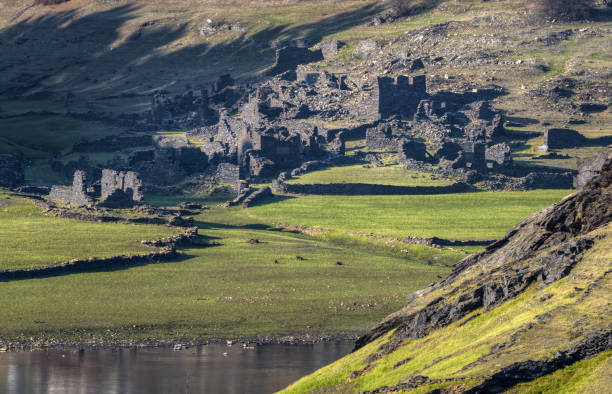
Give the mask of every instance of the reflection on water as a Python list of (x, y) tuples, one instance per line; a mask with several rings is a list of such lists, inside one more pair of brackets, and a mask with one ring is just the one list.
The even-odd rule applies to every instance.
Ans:
[(350, 341), (295, 346), (283, 345), (267, 345), (245, 350), (239, 344), (229, 347), (222, 345), (210, 345), (192, 348), (176, 352), (170, 349), (130, 349), (74, 351), (66, 350), (8, 353), (0, 354), (0, 393), (20, 394), (25, 393), (60, 393), (64, 394), (101, 393), (117, 394), (144, 393), (273, 393), (303, 376), (347, 354), (354, 344)]

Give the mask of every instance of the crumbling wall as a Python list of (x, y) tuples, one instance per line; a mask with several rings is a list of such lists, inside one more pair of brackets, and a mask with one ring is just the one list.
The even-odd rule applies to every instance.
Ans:
[(125, 172), (120, 172), (109, 169), (102, 170), (101, 185), (101, 197), (104, 201), (111, 195), (115, 193), (118, 189), (129, 196), (132, 201), (142, 201), (144, 196), (142, 191), (143, 185), (137, 173), (131, 171)]
[(427, 156), (426, 145), (422, 142), (416, 141), (411, 139), (401, 138), (398, 142), (398, 163), (405, 163), (410, 160), (425, 161), (427, 160)]
[(407, 118), (411, 118), (414, 115), (421, 100), (427, 97), (426, 84), (426, 77), (422, 75), (410, 77), (404, 76), (400, 76), (394, 79), (389, 77), (378, 77), (374, 82), (374, 86), (371, 91), (368, 99), (363, 107), (366, 117), (375, 120), (384, 119), (395, 115)]
[(289, 47), (280, 48), (276, 50), (276, 57), (275, 64), (269, 72), (272, 75), (278, 75), (288, 71), (294, 71), (298, 65), (321, 61), (323, 57), (321, 50), (312, 51), (307, 48), (293, 47), (287, 46)]
[(485, 153), (485, 157), (487, 164), (487, 168), (492, 169), (510, 165), (512, 161), (511, 151), (510, 146), (506, 143), (500, 143), (486, 148)]
[(385, 123), (381, 123), (373, 127), (366, 129), (366, 147), (369, 149), (386, 149), (384, 148), (392, 147), (396, 145), (396, 140), (393, 135), (391, 127)]
[(228, 163), (219, 163), (215, 174), (215, 178), (216, 182), (221, 183), (226, 183), (234, 185), (238, 185), (240, 181), (240, 167), (234, 164)]
[(94, 199), (87, 193), (86, 182), (87, 174), (83, 171), (75, 171), (73, 178), (73, 182), (72, 186), (62, 186), (54, 185), (51, 190), (49, 197), (49, 199), (62, 201), (72, 206), (81, 207), (83, 206), (90, 207), (94, 206)]

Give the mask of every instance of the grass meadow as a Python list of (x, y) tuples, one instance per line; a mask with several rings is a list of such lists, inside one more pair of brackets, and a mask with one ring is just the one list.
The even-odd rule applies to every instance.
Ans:
[(338, 166), (308, 173), (289, 180), (286, 183), (311, 184), (355, 183), (376, 184), (380, 184), (398, 186), (446, 186), (455, 183), (453, 179), (441, 177), (442, 176), (415, 171), (407, 170), (400, 166), (370, 167), (372, 166), (356, 165)]
[(75, 258), (104, 257), (126, 254), (146, 253), (154, 249), (143, 245), (139, 241), (160, 239), (177, 233), (179, 229), (162, 226), (83, 222), (43, 215), (31, 201), (0, 194), (0, 270), (26, 269), (51, 265)]
[[(446, 276), (463, 254), (424, 248), (417, 257), (407, 257), (385, 251), (331, 244), (291, 232), (274, 229), (237, 215), (233, 209), (213, 208), (196, 217), (202, 235), (221, 244), (215, 247), (185, 249), (181, 257), (173, 261), (123, 269), (0, 283), (0, 307), (3, 311), (3, 322), (0, 326), (0, 340), (30, 337), (72, 341), (162, 338), (176, 339), (237, 338), (292, 334), (358, 334), (405, 303), (406, 295)], [(28, 220), (28, 228), (39, 228), (40, 232), (23, 233), (22, 240), (12, 248), (43, 257), (54, 244), (65, 254), (91, 253), (90, 244), (109, 252), (116, 246), (122, 254), (126, 252), (125, 230), (142, 231), (130, 234), (136, 239), (156, 238), (141, 226), (116, 227), (108, 224), (91, 227), (86, 237), (78, 225), (87, 226), (91, 224), (41, 217), (31, 206), (15, 204), (2, 210), (11, 210), (14, 219), (20, 211), (19, 221)], [(41, 249), (34, 243), (51, 238), (50, 234), (56, 235), (55, 241)], [(17, 223), (5, 221), (3, 217), (0, 221), (6, 230), (20, 228)], [(115, 245), (116, 239), (108, 234), (117, 234), (123, 245)], [(3, 239), (10, 235), (4, 230)]]
[(525, 192), (481, 192), (454, 194), (423, 195), (373, 196), (322, 196), (318, 195), (292, 196), (274, 203), (257, 206), (248, 209), (244, 212), (271, 223), (287, 223), (348, 233), (370, 233), (399, 238), (408, 236), (425, 237), (436, 237), (458, 240), (491, 240), (500, 238), (520, 220), (570, 194), (572, 190), (537, 190)]

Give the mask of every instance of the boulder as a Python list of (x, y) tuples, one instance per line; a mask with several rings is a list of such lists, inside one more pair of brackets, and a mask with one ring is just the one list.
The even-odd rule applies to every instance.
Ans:
[(499, 167), (509, 165), (512, 161), (511, 150), (510, 146), (506, 143), (500, 143), (486, 148), (485, 153), (485, 159), (487, 163), (487, 167), (491, 169)]
[(368, 39), (359, 41), (354, 51), (354, 56), (359, 59), (367, 59), (376, 55), (380, 50), (380, 45), (378, 41), (373, 39)]
[(325, 60), (330, 60), (337, 56), (341, 47), (343, 46), (343, 43), (337, 40), (329, 40), (320, 45), (322, 54)]

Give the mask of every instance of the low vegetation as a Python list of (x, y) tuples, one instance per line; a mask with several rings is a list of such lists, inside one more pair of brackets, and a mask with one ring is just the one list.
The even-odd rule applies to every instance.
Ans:
[(180, 232), (175, 228), (147, 225), (134, 225), (85, 222), (58, 218), (41, 214), (39, 209), (32, 202), (0, 193), (0, 271), (32, 268), (51, 265), (77, 258), (102, 257), (129, 254), (144, 254), (154, 249), (141, 244), (141, 240), (154, 240), (167, 237)]
[(411, 171), (399, 166), (394, 166), (376, 167), (360, 165), (349, 165), (347, 166), (339, 166), (312, 172), (303, 175), (289, 180), (287, 183), (314, 184), (353, 183), (380, 184), (398, 186), (447, 186), (453, 183), (454, 179), (416, 171)]
[(571, 190), (538, 190), (526, 192), (484, 192), (431, 195), (366, 196), (290, 196), (278, 202), (250, 208), (244, 212), (272, 223), (284, 223), (338, 231), (345, 233), (370, 233), (401, 238), (409, 236), (424, 237), (436, 237), (460, 240), (491, 240), (500, 238), (518, 221), (570, 194)]
[[(221, 246), (185, 249), (181, 258), (167, 263), (140, 266), (124, 270), (70, 275), (37, 280), (25, 280), (2, 283), (3, 295), (0, 302), (3, 313), (3, 323), (0, 328), (0, 342), (32, 337), (50, 341), (130, 340), (159, 339), (179, 340), (259, 337), (272, 335), (309, 334), (314, 339), (318, 334), (355, 335), (367, 329), (376, 321), (405, 303), (405, 295), (445, 276), (462, 254), (430, 249), (426, 258), (420, 259), (402, 257), (391, 253), (316, 241), (294, 233), (275, 230), (254, 221), (242, 218), (223, 208), (213, 208), (196, 217), (200, 232)], [(113, 227), (104, 223), (103, 227), (112, 231)]]

